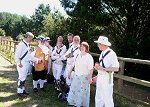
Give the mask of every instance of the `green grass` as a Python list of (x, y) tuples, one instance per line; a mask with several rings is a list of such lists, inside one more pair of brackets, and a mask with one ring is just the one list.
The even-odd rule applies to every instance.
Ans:
[[(0, 107), (70, 107), (72, 106), (68, 106), (67, 102), (63, 102), (59, 101), (57, 97), (54, 89), (52, 84), (45, 84), (45, 86), (46, 92), (43, 92), (39, 91), (38, 93), (34, 93), (32, 89), (32, 77), (30, 74), (27, 78), (26, 85), (26, 89), (28, 93), (29, 91), (29, 96), (25, 98), (19, 98), (16, 93), (17, 81), (18, 74), (17, 72), (14, 68), (14, 66), (8, 66), (10, 67), (5, 66), (4, 69), (0, 70)], [(119, 106), (120, 107), (149, 107), (144, 105), (143, 105), (137, 102), (131, 101), (125, 98), (121, 97), (118, 95), (114, 95), (114, 100), (115, 104)], [(93, 84), (91, 87), (91, 94), (90, 103), (90, 107), (94, 107), (95, 105), (94, 106), (95, 100), (94, 102), (95, 92), (95, 87)]]
[(32, 80), (31, 76), (28, 76), (26, 83), (26, 87), (27, 91), (31, 94), (29, 96), (25, 98), (21, 98), (17, 96), (16, 91), (17, 84), (16, 79), (17, 81), (17, 75), (18, 75), (16, 71), (0, 71), (0, 103), (0, 107), (9, 107), (7, 106), (16, 107), (48, 107), (67, 107), (67, 103), (65, 102), (61, 102), (57, 99), (56, 94), (55, 92), (52, 84), (46, 84), (45, 86), (46, 92), (43, 92), (39, 91), (38, 93), (34, 93), (32, 89)]
[[(32, 89), (32, 77), (30, 74), (27, 78), (26, 85), (26, 91), (29, 92), (29, 96), (25, 98), (21, 98), (17, 96), (16, 92), (17, 82), (16, 83), (18, 75), (18, 74), (16, 70), (11, 68), (14, 68), (10, 66), (8, 67), (4, 67), (8, 70), (0, 70), (0, 107), (70, 107), (72, 106), (68, 106), (67, 102), (63, 102), (59, 101), (56, 95), (56, 93), (52, 84), (45, 84), (45, 88), (46, 92), (43, 92), (39, 91), (38, 93), (34, 93)], [(93, 107), (94, 102), (93, 101), (91, 104), (91, 107)], [(92, 100), (94, 101), (94, 99)], [(12, 69), (9, 69), (10, 68)]]
[(144, 104), (137, 101), (128, 99), (119, 95), (114, 94), (114, 100), (115, 104), (119, 106), (120, 107), (150, 107), (150, 105), (148, 104)]

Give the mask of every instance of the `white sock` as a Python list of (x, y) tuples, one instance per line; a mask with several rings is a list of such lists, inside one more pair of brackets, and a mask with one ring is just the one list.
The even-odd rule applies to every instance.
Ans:
[(44, 86), (44, 80), (40, 80), (40, 88), (43, 88)]
[(37, 85), (38, 81), (33, 80), (33, 88), (37, 88)]

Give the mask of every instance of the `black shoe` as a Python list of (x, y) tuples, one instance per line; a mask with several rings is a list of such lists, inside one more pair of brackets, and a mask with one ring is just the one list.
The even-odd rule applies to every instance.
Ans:
[(38, 89), (36, 88), (33, 89), (34, 92), (38, 92)]
[(44, 88), (40, 88), (41, 91), (45, 92), (45, 89)]
[(28, 93), (27, 93), (24, 89), (23, 94), (28, 95), (30, 94)]
[(27, 95), (23, 93), (17, 93), (19, 97), (27, 97)]

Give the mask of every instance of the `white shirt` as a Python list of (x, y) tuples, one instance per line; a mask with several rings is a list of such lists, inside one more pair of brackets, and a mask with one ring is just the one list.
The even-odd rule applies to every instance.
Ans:
[[(68, 63), (72, 64), (74, 60), (75, 57), (76, 59), (76, 57), (80, 52), (80, 48), (79, 50), (80, 45), (76, 46), (76, 47), (73, 45), (72, 45), (65, 54), (64, 57), (65, 61), (67, 59), (67, 63)], [(66, 58), (65, 56), (73, 52), (73, 57), (72, 58)]]
[(86, 55), (82, 56), (79, 54), (75, 60), (74, 65), (75, 63), (75, 71), (76, 75), (80, 76), (81, 75), (88, 75), (90, 70), (93, 69), (94, 61), (92, 56), (88, 53)]
[(63, 60), (63, 55), (65, 54), (66, 50), (66, 46), (64, 44), (59, 50), (56, 45), (51, 55), (52, 60), (55, 60), (57, 62), (58, 61), (59, 62)]
[[(103, 60), (105, 67), (106, 68), (112, 67), (116, 67), (119, 68), (119, 64), (116, 54), (113, 50), (108, 47), (104, 52), (103, 50), (99, 58), (99, 62), (102, 57), (103, 54), (104, 56), (106, 52), (110, 50), (110, 52), (105, 56)], [(105, 71), (100, 71), (97, 73), (102, 74), (109, 74)], [(102, 62), (100, 64), (102, 67)]]
[[(28, 50), (28, 53), (26, 55), (21, 61), (25, 61), (23, 62), (28, 61), (30, 61), (30, 53), (29, 49), (30, 51), (29, 43), (28, 43), (24, 40), (22, 41), (21, 41), (18, 45), (16, 49), (15, 55), (15, 59), (16, 63), (19, 63), (20, 61), (19, 57), (20, 59)], [(27, 46), (25, 44), (26, 42)], [(25, 42), (25, 43), (24, 44), (24, 42)]]
[(69, 48), (68, 49), (73, 45), (73, 41), (72, 43), (69, 43)]
[(50, 52), (50, 57), (53, 51), (53, 47), (51, 46), (49, 50)]

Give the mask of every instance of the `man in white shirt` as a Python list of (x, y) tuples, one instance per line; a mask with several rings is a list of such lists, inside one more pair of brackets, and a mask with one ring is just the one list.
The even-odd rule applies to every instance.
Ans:
[(30, 69), (31, 71), (30, 56), (30, 50), (29, 43), (33, 41), (31, 40), (35, 37), (34, 36), (31, 32), (27, 32), (25, 36), (26, 36), (18, 45), (16, 49), (15, 55), (15, 59), (18, 73), (19, 75), (18, 79), (18, 83), (17, 92), (19, 96), (26, 96), (27, 94), (25, 90), (25, 87), (24, 86), (27, 75), (27, 74), (29, 71)]
[(46, 37), (45, 45), (49, 48), (50, 53), (50, 57), (48, 63), (48, 70), (47, 74), (49, 74), (51, 69), (52, 61), (51, 56), (53, 49), (53, 48), (50, 43), (51, 41), (52, 40), (48, 37)]
[(119, 70), (119, 64), (116, 54), (113, 50), (108, 47), (111, 46), (111, 43), (109, 42), (107, 37), (105, 36), (99, 36), (99, 39), (96, 41), (93, 42), (97, 43), (99, 50), (103, 51), (102, 52), (99, 58), (99, 63), (96, 63), (94, 67), (98, 72), (98, 74), (97, 76), (93, 78), (93, 80), (97, 80), (96, 83), (96, 90), (95, 103), (95, 107), (114, 107), (113, 98), (113, 74), (114, 72)]
[(74, 36), (73, 40), (73, 44), (68, 50), (65, 54), (64, 57), (65, 61), (67, 58), (67, 64), (66, 65), (65, 72), (66, 82), (69, 87), (71, 85), (71, 81), (73, 77), (73, 72), (72, 75), (71, 79), (66, 78), (68, 77), (68, 72), (69, 74), (72, 65), (74, 61), (74, 57), (75, 59), (76, 57), (80, 52), (80, 48), (79, 50), (80, 44), (80, 38), (77, 34), (76, 36)]
[(57, 39), (57, 42), (55, 47), (52, 53), (52, 57), (51, 55), (53, 62), (52, 69), (54, 78), (57, 80), (60, 80), (60, 75), (61, 77), (63, 70), (62, 72), (63, 68), (63, 64), (64, 66), (63, 59), (63, 55), (65, 54), (66, 50), (66, 46), (62, 44), (64, 43), (62, 43), (63, 41), (59, 39)]

